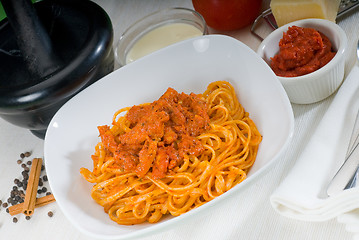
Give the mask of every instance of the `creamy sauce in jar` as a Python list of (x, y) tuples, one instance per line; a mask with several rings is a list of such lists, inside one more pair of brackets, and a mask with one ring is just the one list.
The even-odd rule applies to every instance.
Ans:
[(126, 57), (126, 64), (134, 61), (148, 54), (165, 47), (180, 41), (199, 36), (203, 35), (201, 30), (192, 25), (184, 23), (174, 23), (170, 24), (164, 25), (154, 29), (147, 33), (138, 40), (133, 46), (128, 53)]

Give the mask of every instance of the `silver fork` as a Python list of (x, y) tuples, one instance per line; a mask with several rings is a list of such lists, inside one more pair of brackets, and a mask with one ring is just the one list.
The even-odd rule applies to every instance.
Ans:
[[(346, 189), (352, 188), (356, 186), (357, 184), (357, 180), (359, 176), (359, 166), (358, 166), (353, 176), (348, 183), (345, 188)], [(353, 146), (352, 151), (358, 146), (359, 142), (359, 136), (358, 134), (354, 142)], [(358, 40), (356, 52), (358, 60), (359, 60), (359, 40)]]
[[(357, 185), (357, 180), (359, 177), (359, 128), (358, 124), (359, 117), (358, 119), (358, 115), (353, 130), (350, 146), (353, 147), (349, 148), (347, 156), (343, 164), (331, 181), (327, 189), (328, 196), (334, 195), (346, 189), (352, 188)], [(355, 135), (355, 140), (354, 138)]]

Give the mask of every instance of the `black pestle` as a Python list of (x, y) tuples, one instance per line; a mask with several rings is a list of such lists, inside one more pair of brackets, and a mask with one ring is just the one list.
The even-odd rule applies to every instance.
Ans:
[[(105, 11), (97, 4), (89, 0), (42, 0), (32, 4), (30, 0), (0, 0), (8, 17), (0, 21), (0, 117), (14, 125), (29, 129), (35, 135), (44, 139), (51, 120), (58, 110), (70, 99), (87, 87), (114, 70), (113, 31), (111, 20)], [(91, 103), (83, 108), (91, 108)], [(76, 118), (77, 113), (68, 118)]]
[(51, 40), (47, 31), (40, 20), (32, 3), (30, 0), (1, 0), (4, 9), (8, 20), (16, 37), (17, 44), (19, 48), (22, 57), (26, 65), (32, 80), (37, 80), (54, 72), (61, 67), (61, 62), (53, 48)]

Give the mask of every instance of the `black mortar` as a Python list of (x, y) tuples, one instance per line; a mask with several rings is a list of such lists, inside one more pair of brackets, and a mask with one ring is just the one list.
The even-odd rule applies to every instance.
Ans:
[[(112, 48), (113, 36), (112, 24), (106, 12), (99, 5), (87, 0), (46, 0), (33, 4), (28, 0), (1, 0), (6, 13), (8, 17), (0, 22), (0, 117), (15, 125), (29, 129), (38, 137), (44, 138), (49, 123), (54, 115), (61, 106), (73, 96), (91, 84), (112, 71), (114, 67), (114, 56)], [(89, 108), (91, 103), (83, 108)]]

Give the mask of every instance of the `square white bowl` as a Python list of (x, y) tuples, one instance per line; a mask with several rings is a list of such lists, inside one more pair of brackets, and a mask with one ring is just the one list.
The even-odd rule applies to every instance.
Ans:
[[(253, 51), (241, 42), (229, 37), (218, 35), (209, 35), (188, 40), (175, 44), (144, 57), (110, 74), (92, 85), (74, 97), (59, 110), (50, 123), (45, 139), (45, 163), (51, 189), (60, 208), (68, 219), (81, 231), (93, 237), (104, 239), (120, 239), (143, 236), (160, 231), (180, 223), (196, 215), (204, 214), (209, 208), (216, 207), (219, 203), (226, 204), (226, 199), (240, 193), (245, 187), (249, 186), (275, 164), (292, 137), (294, 122), (293, 112), (288, 98), (282, 86), (267, 64)], [(196, 209), (177, 217), (166, 217), (156, 224), (150, 224), (146, 223), (132, 226), (123, 226), (111, 221), (101, 206), (97, 205), (90, 196), (92, 185), (84, 180), (79, 172), (81, 167), (86, 167), (92, 170), (91, 154), (93, 154), (95, 145), (99, 141), (97, 125), (111, 124), (113, 115), (119, 108), (156, 100), (170, 87), (180, 92), (187, 92), (202, 93), (210, 83), (219, 80), (227, 80), (234, 86), (240, 102), (256, 124), (263, 138), (258, 151), (257, 159), (249, 173), (248, 178), (224, 194)]]

